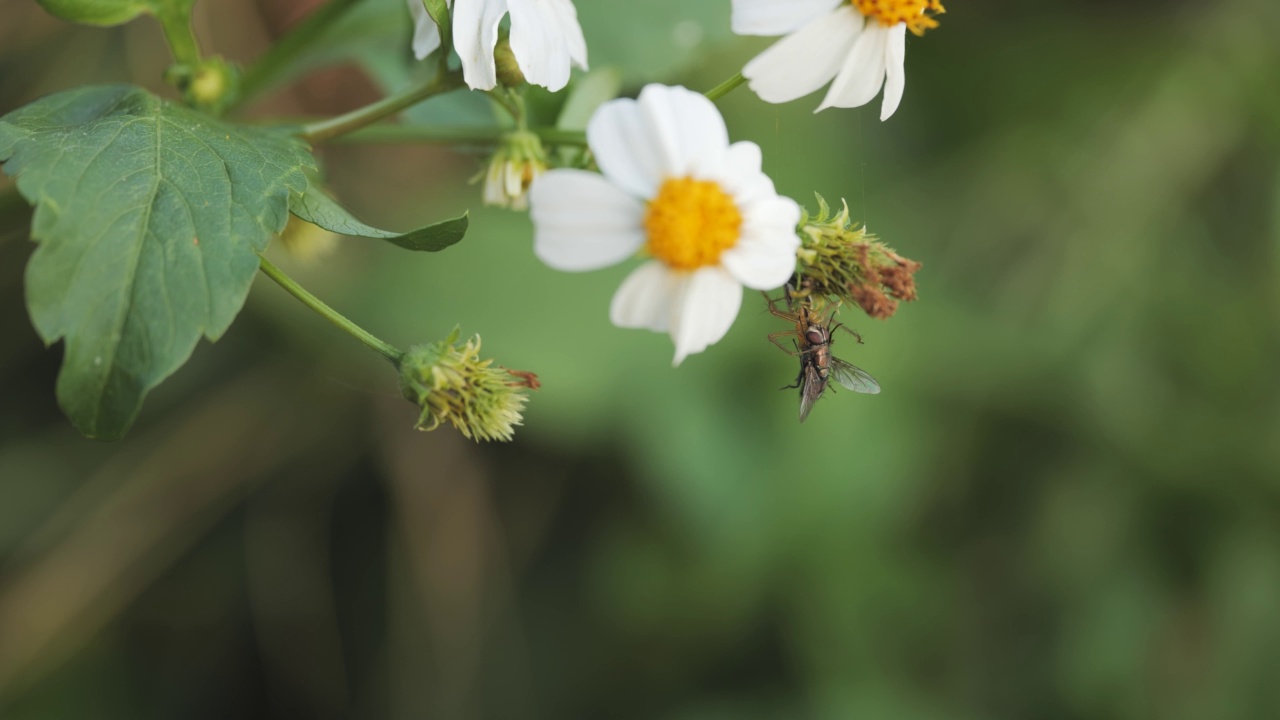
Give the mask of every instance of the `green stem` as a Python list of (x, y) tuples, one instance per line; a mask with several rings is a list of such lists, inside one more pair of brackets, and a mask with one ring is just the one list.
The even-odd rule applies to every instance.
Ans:
[(194, 68), (202, 62), (202, 57), (197, 39), (191, 26), (189, 14), (169, 9), (157, 13), (157, 18), (161, 25), (165, 37), (177, 64), (186, 65)]
[[(511, 132), (512, 128), (496, 127), (402, 125), (383, 124), (363, 128), (342, 138), (339, 142), (360, 143), (440, 143), (444, 144), (459, 143), (495, 143)], [(586, 146), (585, 132), (548, 127), (535, 127), (528, 129), (550, 145), (571, 145)]]
[(510, 92), (505, 87), (498, 87), (484, 92), (511, 116), (513, 120), (519, 120), (520, 116), (520, 111), (512, 100)]
[(404, 353), (368, 332), (314, 296), (264, 257), (260, 255), (260, 270), (305, 305), (322, 316), (378, 353), (398, 367)]
[(524, 131), (528, 131), (528, 113), (523, 94), (522, 92), (513, 92), (512, 96), (518, 112), (516, 119), (518, 129)]
[(299, 133), (304, 139), (312, 143), (320, 142), (350, 133), (394, 114), (436, 95), (448, 92), (462, 85), (461, 73), (451, 73), (444, 76), (438, 76), (423, 85), (411, 87), (406, 90), (340, 116), (303, 125)]
[(239, 104), (244, 104), (261, 92), (276, 84), (286, 75), (291, 63), (314, 44), (330, 26), (361, 0), (332, 0), (298, 23), (273, 45), (270, 50), (246, 70), (243, 76)]
[(704, 95), (714, 102), (739, 86), (746, 82), (746, 78), (740, 73), (737, 74), (708, 91)]

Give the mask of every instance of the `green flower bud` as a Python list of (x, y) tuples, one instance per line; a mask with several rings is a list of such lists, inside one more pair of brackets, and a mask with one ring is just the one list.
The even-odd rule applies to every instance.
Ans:
[(422, 409), (415, 427), (429, 432), (448, 420), (468, 439), (510, 441), (515, 427), (522, 424), (522, 411), (527, 401), (523, 388), (537, 388), (536, 377), (529, 373), (514, 372), (494, 365), (492, 360), (479, 358), (480, 340), (478, 334), (464, 343), (459, 343), (460, 329), (455, 329), (444, 341), (416, 346), (405, 353), (400, 365), (400, 384), (404, 396)]
[(310, 263), (328, 255), (337, 247), (338, 235), (328, 230), (290, 214), (285, 228), (279, 236), (280, 244), (289, 255), (301, 261)]
[(511, 48), (508, 37), (502, 37), (494, 48), (494, 56), (497, 80), (503, 87), (512, 88), (517, 88), (524, 84), (526, 80)]
[(843, 202), (840, 213), (833, 213), (823, 198), (818, 194), (819, 211), (811, 218), (807, 210), (801, 222), (801, 247), (797, 253), (800, 267), (797, 288), (799, 294), (823, 299), (834, 298), (837, 303), (852, 302), (873, 317), (883, 320), (895, 314), (899, 301), (914, 301), (917, 297), (914, 275), (923, 265), (899, 255), (861, 226), (857, 226), (850, 219), (847, 204)]
[(240, 76), (237, 68), (219, 57), (212, 57), (195, 66), (180, 64), (174, 65), (166, 70), (165, 80), (179, 90), (188, 104), (207, 111), (219, 113), (229, 107), (238, 95)]

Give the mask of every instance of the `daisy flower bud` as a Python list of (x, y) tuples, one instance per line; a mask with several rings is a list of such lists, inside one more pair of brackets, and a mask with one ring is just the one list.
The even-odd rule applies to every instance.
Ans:
[(165, 70), (165, 80), (179, 90), (187, 102), (197, 107), (210, 112), (219, 113), (228, 108), (235, 100), (239, 92), (240, 72), (236, 67), (219, 57), (215, 56), (202, 61), (196, 65), (176, 64)]
[(772, 291), (787, 282), (795, 268), (800, 208), (792, 199), (778, 196), (770, 179), (761, 170), (761, 149), (752, 142), (729, 143), (726, 125), (713, 103), (702, 95), (680, 87), (648, 85), (636, 99), (617, 99), (602, 104), (588, 124), (586, 140), (603, 174), (571, 169), (551, 170), (535, 181), (529, 193), (535, 254), (552, 268), (569, 271), (593, 270), (616, 264), (641, 252), (650, 259), (626, 278), (611, 302), (610, 317), (615, 326), (668, 333), (675, 344), (675, 364), (723, 338), (739, 312), (744, 288)]
[(934, 16), (945, 11), (939, 0), (733, 0), (732, 29), (740, 35), (787, 36), (749, 62), (742, 71), (752, 89), (766, 102), (783, 103), (799, 98), (832, 83), (818, 110), (830, 107), (853, 108), (870, 102), (885, 87), (880, 119), (887, 120), (898, 108), (905, 86), (905, 35), (908, 30), (919, 36), (938, 25)]
[(509, 38), (501, 38), (494, 51), (494, 56), (497, 80), (504, 88), (517, 88), (527, 82), (521, 70), (510, 45)]
[(819, 210), (815, 218), (805, 217), (801, 224), (802, 245), (797, 254), (800, 263), (798, 292), (820, 298), (832, 297), (841, 302), (853, 302), (874, 318), (885, 319), (895, 314), (899, 301), (914, 301), (917, 297), (914, 275), (922, 265), (899, 255), (860, 226), (851, 222), (847, 205), (843, 203), (840, 213), (833, 214), (823, 198), (818, 196)]
[[(529, 83), (545, 87), (554, 92), (563, 89), (568, 83), (571, 65), (587, 70), (587, 48), (572, 0), (450, 0), (454, 47), (460, 57), (465, 81), (473, 89), (488, 90), (496, 87), (499, 77), (494, 55), (499, 37), (499, 25), (504, 15), (510, 14), (510, 48), (520, 72)], [(416, 58), (424, 59), (441, 46), (438, 28), (426, 11), (422, 0), (407, 0), (415, 25), (413, 48)]]
[(285, 228), (279, 236), (280, 244), (289, 255), (303, 262), (313, 262), (330, 254), (337, 247), (338, 237), (335, 233), (290, 214)]
[(528, 131), (515, 131), (505, 136), (492, 157), (484, 174), (483, 200), (484, 204), (524, 211), (528, 206), (526, 194), (533, 181), (547, 170), (546, 154), (538, 136)]
[(522, 412), (527, 400), (522, 388), (537, 388), (536, 377), (530, 373), (516, 372), (493, 366), (491, 359), (479, 359), (480, 339), (478, 335), (463, 343), (459, 343), (460, 331), (456, 328), (444, 341), (412, 347), (404, 356), (400, 365), (400, 384), (403, 395), (422, 409), (416, 428), (429, 432), (448, 420), (468, 439), (510, 441), (515, 428), (522, 423)]

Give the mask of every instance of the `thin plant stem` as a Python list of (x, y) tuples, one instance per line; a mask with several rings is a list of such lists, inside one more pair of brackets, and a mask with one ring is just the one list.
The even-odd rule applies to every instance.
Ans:
[(736, 88), (746, 82), (746, 78), (739, 72), (732, 77), (716, 86), (705, 93), (706, 97), (714, 102)]
[(263, 256), (260, 256), (260, 268), (263, 273), (304, 304), (339, 328), (356, 338), (398, 367), (404, 353), (398, 349), (373, 335), (335, 310), (312, 294), (287, 275)]
[(191, 27), (189, 14), (170, 9), (157, 13), (157, 18), (161, 25), (165, 37), (176, 63), (195, 67), (201, 63), (202, 57), (197, 40)]
[[(417, 143), (463, 144), (469, 143), (484, 144), (497, 143), (507, 134), (511, 133), (513, 129), (505, 127), (401, 125), (382, 124), (363, 128), (337, 140), (344, 143), (404, 144)], [(545, 127), (533, 127), (528, 130), (550, 145), (564, 145), (585, 146), (587, 142), (584, 131)]]
[(332, 0), (299, 22), (274, 44), (271, 49), (246, 70), (242, 78), (238, 105), (242, 105), (278, 82), (287, 72), (291, 63), (311, 46), (336, 21), (362, 0)]
[(519, 121), (521, 114), (520, 110), (513, 101), (511, 93), (505, 87), (498, 87), (484, 92), (511, 116), (513, 120)]
[(303, 125), (299, 132), (302, 138), (312, 143), (320, 142), (348, 134), (399, 112), (434, 96), (448, 92), (462, 85), (460, 73), (452, 73), (436, 77), (424, 84), (412, 87), (373, 103), (336, 117)]

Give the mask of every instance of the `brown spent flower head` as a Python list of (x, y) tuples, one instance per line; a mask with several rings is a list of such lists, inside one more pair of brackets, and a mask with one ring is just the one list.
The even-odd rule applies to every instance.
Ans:
[(430, 432), (447, 420), (468, 439), (510, 441), (515, 427), (522, 424), (522, 411), (527, 401), (524, 389), (535, 389), (540, 386), (534, 373), (508, 370), (494, 365), (491, 359), (480, 360), (480, 338), (477, 334), (463, 344), (459, 342), (460, 330), (456, 328), (444, 341), (412, 347), (405, 355), (400, 364), (401, 389), (405, 397), (419, 406), (422, 411), (415, 427)]
[(914, 275), (923, 265), (898, 254), (865, 229), (851, 222), (847, 205), (842, 200), (842, 210), (835, 215), (823, 198), (818, 194), (819, 211), (811, 218), (807, 211), (801, 222), (801, 247), (797, 253), (800, 267), (797, 282), (797, 294), (817, 297), (821, 303), (829, 298), (838, 303), (853, 302), (873, 318), (886, 319), (895, 313), (900, 301), (912, 302), (918, 297)]

